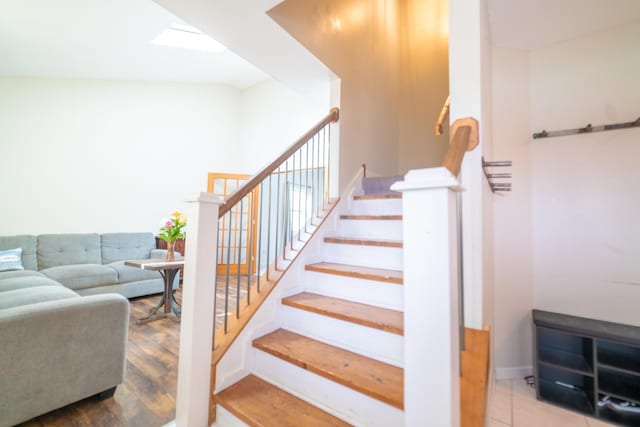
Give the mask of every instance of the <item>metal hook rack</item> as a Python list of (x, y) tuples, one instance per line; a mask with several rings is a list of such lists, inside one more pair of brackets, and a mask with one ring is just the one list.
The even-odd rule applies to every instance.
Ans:
[(582, 128), (571, 129), (556, 131), (549, 131), (544, 130), (538, 133), (533, 133), (533, 139), (552, 137), (564, 136), (578, 134), (590, 133), (614, 130), (640, 127), (640, 117), (636, 121), (612, 124), (595, 126), (589, 124)]
[(512, 161), (485, 161), (484, 157), (482, 157), (482, 166), (483, 172), (489, 184), (490, 188), (494, 193), (498, 191), (511, 191), (511, 182), (494, 182), (493, 179), (512, 179), (512, 173), (496, 173), (488, 172), (486, 168), (499, 167), (512, 167)]

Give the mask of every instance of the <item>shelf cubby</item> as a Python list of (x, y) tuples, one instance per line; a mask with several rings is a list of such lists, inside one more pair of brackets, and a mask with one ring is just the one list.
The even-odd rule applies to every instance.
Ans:
[(582, 412), (592, 414), (594, 413), (594, 384), (593, 377), (562, 369), (541, 365), (538, 370), (538, 381), (540, 398), (552, 401), (563, 406)]
[(592, 339), (569, 334), (549, 328), (539, 327), (537, 330), (538, 354), (538, 360), (545, 363), (587, 374), (593, 374), (593, 341)]
[(599, 388), (602, 393), (616, 396), (620, 398), (638, 403), (640, 403), (640, 375), (632, 374), (610, 369), (603, 366), (598, 369), (598, 376)]
[(640, 327), (609, 322), (537, 310), (533, 310), (534, 334), (534, 365), (536, 389), (538, 399), (551, 403), (585, 414), (623, 425), (640, 427), (640, 362)]
[(627, 371), (640, 373), (640, 347), (632, 346), (613, 342), (605, 340), (598, 340), (597, 345), (597, 357), (598, 363)]
[[(608, 421), (626, 426), (633, 427), (640, 426), (640, 413), (636, 413), (635, 407), (633, 411), (622, 409), (617, 405), (623, 404), (625, 401), (621, 399), (609, 398), (613, 405), (598, 405), (598, 413), (599, 417)], [(599, 401), (606, 395), (601, 395), (599, 395)]]

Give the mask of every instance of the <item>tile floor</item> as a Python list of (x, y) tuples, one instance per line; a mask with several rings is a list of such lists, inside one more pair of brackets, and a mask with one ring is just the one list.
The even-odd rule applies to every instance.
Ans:
[(524, 380), (515, 379), (497, 381), (494, 387), (492, 401), (490, 405), (490, 418), (489, 427), (597, 427), (616, 426), (590, 417), (586, 417), (559, 407), (538, 401), (535, 396), (535, 390), (527, 385)]

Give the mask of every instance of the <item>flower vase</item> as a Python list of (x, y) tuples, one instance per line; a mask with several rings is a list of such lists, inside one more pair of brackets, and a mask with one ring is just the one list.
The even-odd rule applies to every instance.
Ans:
[(167, 242), (167, 248), (166, 261), (174, 261), (175, 259), (175, 252), (174, 254), (175, 246), (175, 242)]

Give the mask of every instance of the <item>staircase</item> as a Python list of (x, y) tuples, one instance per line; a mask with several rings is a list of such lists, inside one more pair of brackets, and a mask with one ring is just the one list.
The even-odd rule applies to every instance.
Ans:
[(325, 237), (322, 242), (321, 261), (306, 265), (301, 275), (301, 284), (296, 292), (281, 299), (278, 310), (279, 328), (254, 340), (247, 358), (251, 373), (216, 395), (217, 426), (340, 426), (355, 425), (378, 426), (398, 426), (404, 424), (403, 347), (402, 201), (399, 193), (354, 196), (347, 213), (340, 216), (335, 235)]

